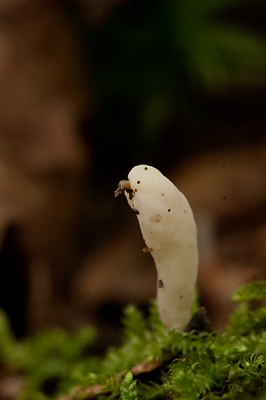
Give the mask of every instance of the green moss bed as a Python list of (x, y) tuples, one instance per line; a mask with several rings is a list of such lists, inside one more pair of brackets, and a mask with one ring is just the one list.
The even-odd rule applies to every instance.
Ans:
[[(23, 377), (24, 383), (17, 400), (44, 400), (49, 399), (72, 400), (81, 400), (96, 398), (100, 400), (111, 399), (133, 400), (166, 399), (184, 399), (188, 400), (205, 399), (266, 399), (266, 308), (265, 304), (266, 294), (266, 282), (260, 281), (241, 288), (233, 294), (233, 300), (239, 304), (231, 317), (231, 322), (225, 333), (219, 334), (213, 330), (193, 330), (189, 332), (168, 332), (162, 325), (157, 314), (156, 303), (151, 304), (148, 316), (144, 316), (139, 310), (132, 306), (125, 308), (123, 323), (123, 344), (119, 347), (109, 349), (104, 356), (97, 356), (92, 349), (97, 336), (92, 328), (84, 328), (74, 334), (68, 334), (59, 330), (45, 332), (23, 341), (15, 341), (5, 314), (0, 313), (0, 375), (4, 373)], [(196, 299), (193, 306), (192, 315), (196, 312), (198, 307)]]

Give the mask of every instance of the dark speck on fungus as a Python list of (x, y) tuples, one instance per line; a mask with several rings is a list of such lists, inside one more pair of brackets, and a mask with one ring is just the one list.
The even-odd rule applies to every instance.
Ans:
[(168, 212), (172, 211), (170, 210), (172, 209), (168, 209)]
[(137, 181), (137, 184), (140, 184), (140, 181)]
[(149, 168), (146, 167), (143, 169), (147, 170)]
[(158, 281), (158, 288), (162, 288), (164, 285), (163, 286), (163, 282), (160, 278)]

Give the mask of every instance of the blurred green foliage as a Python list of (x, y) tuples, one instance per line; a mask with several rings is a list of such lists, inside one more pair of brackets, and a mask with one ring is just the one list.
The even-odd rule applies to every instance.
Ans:
[[(158, 141), (173, 117), (178, 114), (182, 114), (184, 118), (198, 120), (197, 107), (200, 107), (200, 94), (225, 91), (233, 85), (258, 85), (265, 81), (266, 73), (266, 52), (265, 29), (255, 31), (252, 27), (256, 22), (256, 14), (265, 12), (265, 4), (260, 0), (206, 0), (202, 1), (194, 0), (133, 0), (120, 7), (105, 27), (90, 33), (89, 41), (98, 80), (99, 97), (103, 113), (102, 123), (106, 138), (110, 144), (119, 149), (122, 141), (123, 146), (129, 145), (135, 149), (133, 153), (143, 155), (142, 143), (153, 146)], [(242, 15), (242, 22), (238, 15)], [(251, 18), (247, 24), (247, 17)]]
[(50, 393), (55, 394), (58, 392), (68, 390), (72, 387), (71, 372), (80, 366), (90, 356), (90, 362), (94, 365), (94, 359), (89, 350), (91, 345), (95, 338), (95, 331), (91, 328), (85, 328), (73, 334), (67, 334), (60, 330), (54, 330), (41, 333), (31, 338), (20, 342), (15, 340), (5, 315), (1, 310), (0, 315), (0, 366), (3, 367), (9, 366), (10, 370), (28, 378), (23, 392), (20, 399), (30, 400), (47, 399)]

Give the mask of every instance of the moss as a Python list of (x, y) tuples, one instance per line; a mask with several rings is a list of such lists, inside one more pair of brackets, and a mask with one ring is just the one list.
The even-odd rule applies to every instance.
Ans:
[[(96, 397), (102, 400), (113, 398), (128, 400), (136, 399), (143, 400), (164, 398), (193, 399), (262, 399), (266, 398), (266, 334), (265, 330), (266, 316), (266, 309), (264, 305), (256, 309), (252, 309), (255, 300), (263, 303), (266, 297), (266, 282), (259, 282), (240, 289), (232, 296), (241, 304), (231, 317), (231, 323), (227, 331), (219, 336), (216, 332), (167, 332), (159, 320), (155, 302), (151, 304), (149, 316), (145, 317), (139, 310), (132, 306), (126, 308), (124, 316), (124, 341), (122, 347), (109, 349), (104, 357), (94, 356), (91, 346), (95, 337), (93, 330), (86, 328), (71, 336), (59, 330), (43, 333), (22, 342), (15, 341), (4, 314), (0, 313), (0, 364), (13, 367), (27, 378), (27, 383), (19, 400), (39, 399), (44, 400), (72, 393), (71, 399), (84, 399)], [(194, 312), (197, 309), (195, 299)]]

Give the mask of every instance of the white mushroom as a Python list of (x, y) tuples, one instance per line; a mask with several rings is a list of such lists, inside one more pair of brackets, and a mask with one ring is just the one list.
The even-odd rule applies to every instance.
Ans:
[(183, 330), (187, 325), (190, 319), (190, 311), (197, 277), (198, 263), (197, 232), (192, 210), (185, 196), (176, 188), (174, 184), (155, 168), (147, 165), (140, 165), (133, 168), (128, 175), (129, 181), (121, 181), (115, 194), (116, 196), (122, 192), (126, 195), (129, 205), (137, 216), (146, 247), (144, 251), (150, 252), (155, 262), (158, 273), (157, 303), (160, 317), (164, 325), (169, 329)]

